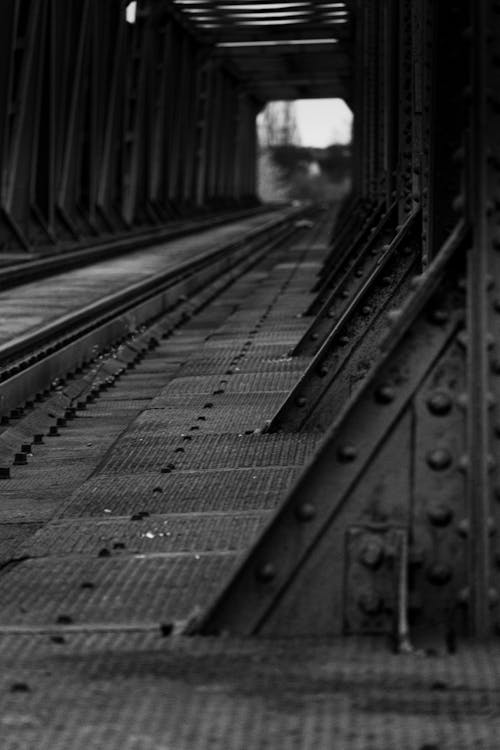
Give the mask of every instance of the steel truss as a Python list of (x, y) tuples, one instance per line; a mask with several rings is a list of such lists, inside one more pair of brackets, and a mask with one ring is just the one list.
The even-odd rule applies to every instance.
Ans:
[(0, 166), (2, 177), (0, 193), (0, 250), (15, 250), (80, 243), (92, 238), (125, 232), (136, 228), (157, 226), (181, 216), (255, 201), (255, 118), (259, 105), (221, 59), (210, 59), (210, 47), (199, 42), (173, 17), (167, 0), (139, 0), (136, 23), (126, 23), (124, 0), (80, 0), (73, 4), (62, 0), (9, 0), (3, 4), (0, 31)]
[(358, 1), (356, 12), (356, 149), (354, 211), (341, 228), (316, 287), (309, 329), (293, 354), (311, 355), (311, 362), (299, 384), (275, 416), (271, 430), (320, 430), (325, 433), (321, 447), (213, 607), (197, 623), (202, 632), (262, 633), (268, 635), (316, 635), (371, 632), (393, 634), (400, 647), (408, 647), (408, 633), (440, 635), (452, 650), (458, 634), (470, 634), (483, 639), (500, 632), (498, 525), (500, 518), (498, 471), (500, 340), (498, 197), (500, 91), (500, 11), (495, 0), (456, 0), (445, 4), (422, 0)]

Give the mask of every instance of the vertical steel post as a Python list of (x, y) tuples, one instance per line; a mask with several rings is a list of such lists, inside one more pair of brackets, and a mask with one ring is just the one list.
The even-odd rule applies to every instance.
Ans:
[(467, 502), (470, 530), (468, 548), (469, 589), (468, 606), (470, 628), (475, 637), (484, 638), (490, 635), (491, 623), (489, 599), (490, 551), (489, 528), (490, 502), (489, 459), (490, 453), (488, 399), (489, 364), (488, 359), (489, 303), (487, 291), (491, 249), (490, 222), (488, 215), (489, 190), (487, 146), (492, 127), (487, 114), (487, 57), (489, 53), (488, 31), (489, 27), (489, 0), (478, 2), (471, 1), (472, 24), (472, 76), (470, 165), (471, 169), (470, 194), (470, 209), (473, 219), (473, 242), (468, 258), (468, 310), (467, 327), (468, 355), (467, 359), (468, 393), (467, 441), (469, 454), (467, 480)]

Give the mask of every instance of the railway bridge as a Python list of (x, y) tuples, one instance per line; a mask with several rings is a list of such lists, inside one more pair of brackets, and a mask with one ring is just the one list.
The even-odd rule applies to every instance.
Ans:
[[(2, 0), (0, 18), (0, 750), (194, 750), (327, 749), (344, 750), (497, 750), (500, 727), (500, 546), (500, 3), (496, 0), (291, 0), (287, 2), (220, 0)], [(344, 98), (354, 113), (352, 192), (340, 205), (262, 204), (257, 197), (257, 115), (269, 101)]]

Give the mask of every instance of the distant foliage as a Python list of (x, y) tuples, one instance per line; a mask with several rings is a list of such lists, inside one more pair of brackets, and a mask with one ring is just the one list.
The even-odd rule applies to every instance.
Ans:
[(349, 146), (334, 144), (325, 149), (311, 148), (289, 144), (273, 145), (267, 149), (271, 162), (278, 170), (280, 187), (285, 193), (289, 199), (310, 200), (321, 202), (338, 200), (349, 189), (351, 168), (351, 151)]

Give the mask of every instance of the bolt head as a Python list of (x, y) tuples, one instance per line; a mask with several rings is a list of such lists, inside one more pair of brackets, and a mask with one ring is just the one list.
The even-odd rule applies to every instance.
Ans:
[(272, 563), (268, 562), (264, 563), (258, 567), (255, 574), (258, 581), (263, 583), (267, 583), (271, 581), (275, 578), (276, 574), (276, 568)]
[(353, 461), (357, 458), (357, 452), (354, 446), (350, 444), (348, 444), (339, 447), (337, 451), (337, 456), (338, 460), (342, 463), (349, 463)]
[(449, 394), (444, 391), (436, 391), (427, 399), (427, 405), (430, 413), (436, 416), (442, 416), (447, 415), (451, 411), (452, 405), (452, 400)]
[(371, 570), (375, 570), (379, 568), (385, 559), (385, 553), (384, 546), (378, 539), (368, 539), (363, 545), (359, 555), (359, 562)]
[(450, 467), (452, 463), (452, 457), (448, 450), (440, 448), (428, 452), (427, 457), (427, 462), (430, 468), (436, 471), (443, 471)]
[(388, 385), (381, 385), (375, 392), (375, 399), (377, 403), (386, 405), (394, 401), (396, 394), (395, 390), (392, 386)]
[(373, 591), (367, 591), (360, 595), (358, 599), (358, 606), (364, 614), (371, 616), (375, 616), (379, 614), (383, 611), (384, 602), (381, 596), (377, 593)]
[(311, 503), (304, 502), (296, 507), (295, 514), (298, 521), (304, 522), (308, 522), (314, 519), (316, 515), (316, 510), (315, 506)]
[(450, 524), (453, 519), (453, 510), (448, 506), (441, 503), (431, 505), (427, 510), (427, 515), (431, 524), (438, 527), (444, 527)]
[(438, 586), (446, 585), (451, 580), (453, 573), (450, 567), (445, 564), (441, 563), (435, 563), (429, 567), (426, 574), (429, 581), (431, 584)]

